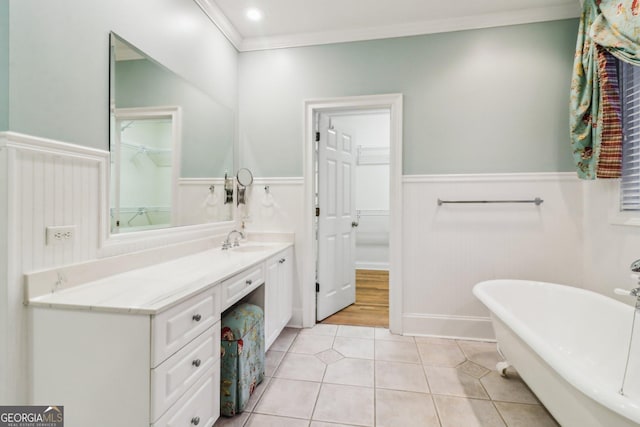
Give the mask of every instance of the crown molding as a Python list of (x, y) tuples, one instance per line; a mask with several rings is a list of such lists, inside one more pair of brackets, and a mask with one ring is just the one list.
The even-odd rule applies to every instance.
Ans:
[(238, 51), (242, 51), (243, 38), (239, 32), (213, 0), (194, 0), (195, 2), (218, 28), (223, 34)]
[(391, 38), (476, 29), (514, 25), (566, 19), (580, 17), (581, 3), (577, 1), (571, 5), (567, 5), (528, 9), (490, 14), (439, 20), (433, 20), (400, 25), (310, 33), (299, 33), (282, 36), (244, 38), (213, 0), (194, 0), (211, 20), (229, 40), (237, 50), (241, 52), (306, 46)]
[(491, 14), (440, 20), (433, 20), (401, 25), (334, 31), (310, 33), (301, 33), (284, 36), (244, 38), (239, 48), (241, 52), (337, 43), (400, 37), (496, 27), (550, 21), (580, 17), (580, 5), (577, 1), (575, 4), (513, 11)]

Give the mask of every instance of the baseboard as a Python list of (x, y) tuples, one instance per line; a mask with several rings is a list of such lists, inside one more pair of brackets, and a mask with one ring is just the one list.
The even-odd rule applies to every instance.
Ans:
[(293, 311), (292, 316), (288, 324), (287, 323), (287, 327), (298, 328), (302, 328), (303, 326), (303, 310), (300, 308), (294, 308)]
[(389, 263), (387, 262), (357, 262), (356, 261), (355, 266), (357, 270), (380, 270), (389, 271)]
[(403, 335), (418, 336), (425, 336), (475, 340), (495, 341), (495, 336), (490, 318), (486, 317), (456, 316), (420, 314), (416, 313), (408, 313), (403, 315)]

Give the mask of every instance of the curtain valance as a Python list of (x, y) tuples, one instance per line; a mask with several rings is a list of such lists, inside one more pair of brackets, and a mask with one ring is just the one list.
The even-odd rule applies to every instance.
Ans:
[(570, 131), (574, 160), (579, 177), (583, 179), (606, 178), (616, 178), (621, 176), (622, 129), (620, 115), (620, 101), (617, 82), (617, 72), (614, 58), (640, 66), (640, 0), (585, 0), (578, 35), (571, 87), (570, 110)]

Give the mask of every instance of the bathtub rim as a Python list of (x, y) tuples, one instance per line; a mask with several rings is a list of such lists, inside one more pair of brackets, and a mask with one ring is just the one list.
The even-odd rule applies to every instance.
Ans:
[(640, 424), (640, 404), (635, 402), (628, 397), (618, 394), (617, 390), (613, 391), (598, 386), (596, 382), (590, 379), (588, 375), (581, 375), (578, 369), (573, 368), (569, 365), (553, 350), (551, 346), (535, 333), (494, 298), (487, 290), (494, 285), (509, 283), (533, 285), (537, 287), (559, 287), (578, 294), (591, 294), (609, 302), (613, 302), (627, 308), (632, 313), (634, 308), (628, 305), (598, 293), (580, 288), (555, 283), (517, 279), (495, 279), (477, 283), (473, 288), (473, 294), (498, 318), (517, 335), (569, 384), (593, 400), (611, 410), (620, 414), (634, 422)]

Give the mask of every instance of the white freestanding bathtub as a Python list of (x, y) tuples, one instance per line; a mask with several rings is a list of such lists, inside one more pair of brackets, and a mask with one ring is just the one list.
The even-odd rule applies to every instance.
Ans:
[(559, 423), (564, 427), (625, 427), (640, 426), (640, 321), (636, 326), (631, 358), (623, 395), (619, 393), (623, 380), (633, 316), (633, 307), (602, 295), (578, 288), (548, 283), (517, 280), (493, 280), (478, 283), (472, 291), (489, 309), (500, 350)]

